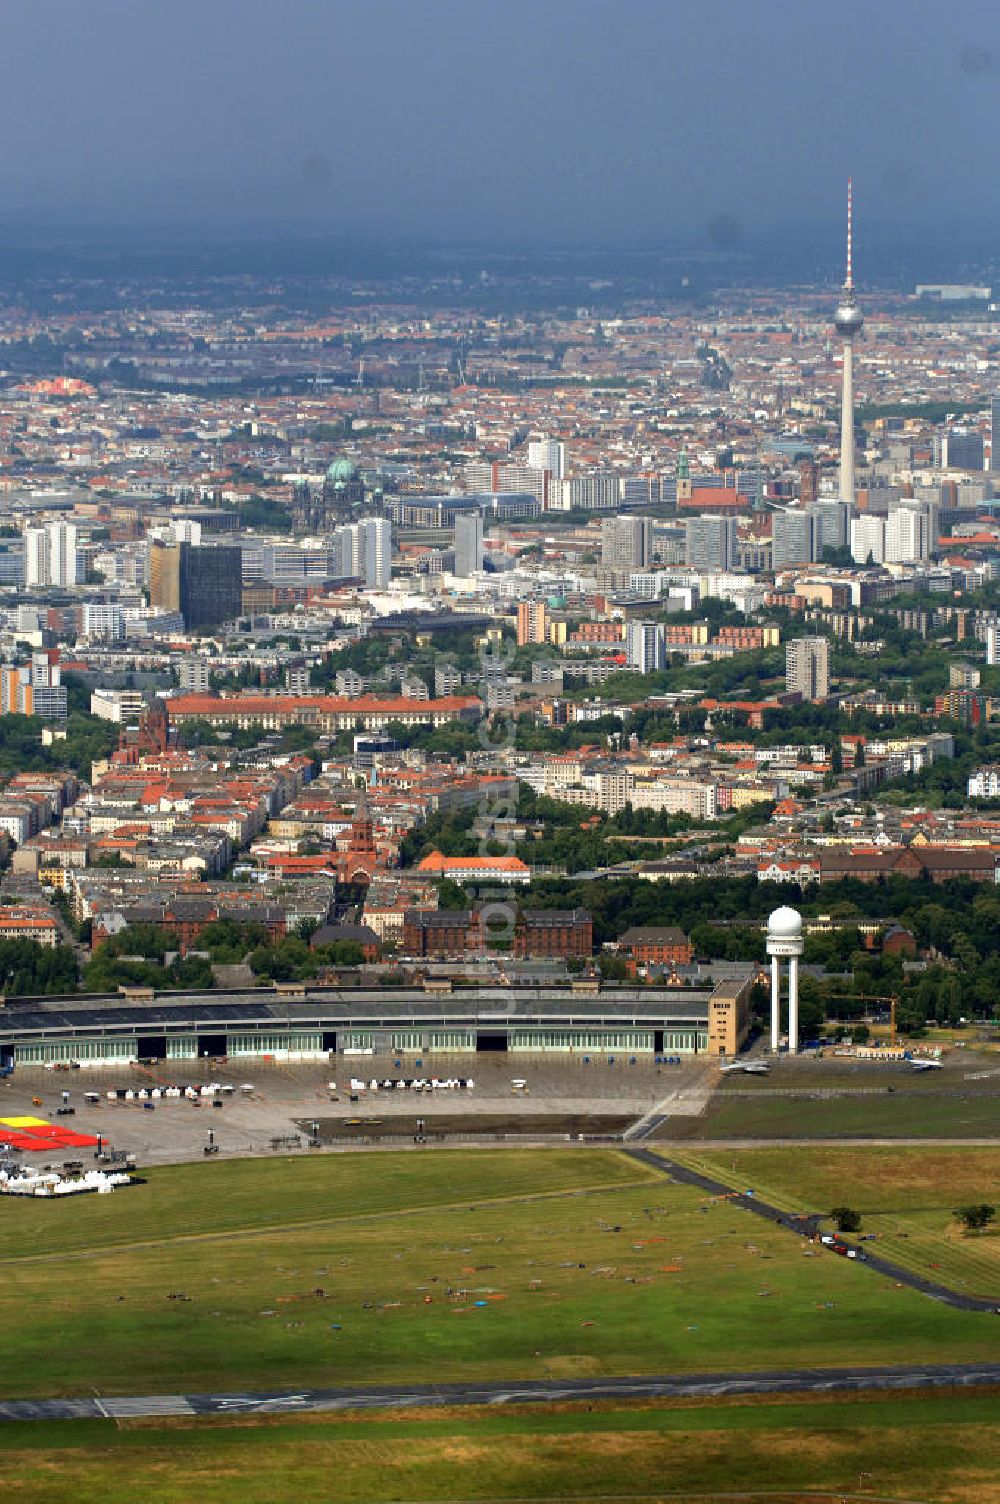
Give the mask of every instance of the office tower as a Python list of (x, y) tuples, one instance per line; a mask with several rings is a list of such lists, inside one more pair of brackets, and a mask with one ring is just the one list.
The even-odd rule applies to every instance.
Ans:
[(991, 459), (989, 468), (993, 471), (1000, 471), (1000, 396), (996, 396), (991, 399), (990, 410)]
[(648, 518), (626, 516), (605, 519), (602, 523), (602, 566), (606, 569), (625, 571), (629, 572), (646, 568), (652, 561), (652, 521)]
[(885, 525), (885, 537), (884, 560), (888, 563), (907, 563), (928, 560), (931, 551), (930, 520), (926, 512), (921, 508), (900, 506), (891, 510)]
[(851, 553), (854, 562), (863, 565), (870, 560), (877, 565), (885, 561), (885, 543), (886, 523), (883, 517), (864, 514), (854, 518), (850, 523)]
[(565, 474), (565, 443), (547, 437), (543, 437), (537, 440), (530, 440), (528, 446), (528, 465), (533, 468), (550, 472), (553, 479), (562, 480)]
[(774, 511), (772, 518), (772, 568), (776, 571), (780, 569), (814, 562), (817, 556), (815, 519), (810, 511)]
[(80, 574), (77, 547), (77, 529), (72, 523), (56, 522), (42, 527), (25, 529), (25, 582), (27, 587), (72, 586), (79, 582)]
[(483, 517), (479, 511), (456, 515), (454, 530), (455, 540), (455, 576), (467, 578), (483, 569)]
[(851, 508), (845, 503), (839, 501), (825, 500), (811, 503), (807, 510), (814, 520), (815, 558), (822, 560), (825, 548), (841, 548), (848, 547), (850, 543), (850, 525), (852, 514)]
[(665, 668), (665, 648), (664, 629), (662, 624), (656, 623), (633, 621), (628, 624), (627, 651), (628, 668), (645, 675)]
[(786, 645), (786, 692), (800, 694), (803, 700), (816, 701), (825, 701), (829, 693), (829, 641), (824, 637), (804, 637), (789, 641)]
[(688, 518), (685, 523), (685, 563), (689, 566), (707, 572), (728, 572), (737, 565), (738, 523), (736, 519), (718, 515), (705, 514)]
[(150, 603), (167, 611), (179, 611), (187, 630), (197, 630), (210, 628), (239, 616), (242, 603), (242, 558), (240, 548), (231, 546), (200, 546), (186, 543), (153, 542), (150, 549)]
[(391, 578), (391, 558), (392, 554), (391, 523), (385, 518), (364, 518), (361, 523), (364, 533), (364, 553), (365, 565), (364, 569), (366, 585), (368, 589), (386, 589)]
[(854, 294), (852, 264), (852, 183), (849, 178), (847, 206), (847, 247), (846, 276), (841, 299), (834, 316), (834, 328), (843, 340), (843, 364), (839, 492), (841, 500), (853, 507), (856, 499), (854, 417), (853, 406), (853, 342), (863, 328), (863, 317), (857, 305)]
[(943, 468), (973, 471), (982, 471), (984, 467), (984, 439), (982, 434), (962, 429), (948, 431), (944, 436), (941, 447), (941, 464)]
[(547, 610), (545, 602), (519, 602), (517, 609), (517, 646), (545, 643), (547, 639)]

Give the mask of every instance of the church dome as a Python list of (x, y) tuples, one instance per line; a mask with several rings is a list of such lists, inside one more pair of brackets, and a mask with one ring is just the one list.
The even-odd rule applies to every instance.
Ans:
[(333, 484), (345, 485), (353, 481), (356, 477), (356, 468), (349, 459), (342, 457), (333, 461), (326, 470), (326, 479)]

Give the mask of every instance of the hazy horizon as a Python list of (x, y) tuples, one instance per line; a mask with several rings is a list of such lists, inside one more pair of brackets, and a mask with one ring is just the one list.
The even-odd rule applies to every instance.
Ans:
[(793, 0), (617, 0), (481, 0), (373, 0), (362, 6), (316, 0), (216, 0), (210, 8), (184, 0), (153, 7), (103, 0), (84, 8), (37, 0), (8, 14), (0, 73), (0, 123), (11, 146), (0, 169), (0, 221), (9, 227), (54, 225), (84, 235), (114, 226), (248, 236), (342, 234), (422, 243), (643, 245), (665, 240), (731, 246), (789, 229), (820, 241), (839, 230), (846, 177), (855, 178), (859, 222), (875, 239), (899, 229), (1000, 225), (1000, 193), (991, 154), (1000, 95), (1000, 23), (982, 0), (958, 0), (942, 18), (941, 7), (888, 0), (873, 8), (848, 0), (831, 12)]

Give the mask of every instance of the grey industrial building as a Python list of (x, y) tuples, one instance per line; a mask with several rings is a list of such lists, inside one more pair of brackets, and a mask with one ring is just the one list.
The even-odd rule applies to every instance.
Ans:
[(737, 985), (725, 981), (713, 993), (675, 988), (608, 986), (579, 982), (539, 986), (454, 987), (435, 982), (422, 989), (281, 987), (242, 992), (149, 995), (144, 989), (129, 989), (123, 995), (9, 1000), (0, 1011), (0, 1061), (5, 1065), (75, 1062), (82, 1066), (119, 1065), (146, 1058), (181, 1063), (207, 1056), (321, 1059), (331, 1054), (396, 1052), (400, 1054), (625, 1052), (634, 1054), (731, 1052), (743, 1042), (748, 1026), (752, 976)]

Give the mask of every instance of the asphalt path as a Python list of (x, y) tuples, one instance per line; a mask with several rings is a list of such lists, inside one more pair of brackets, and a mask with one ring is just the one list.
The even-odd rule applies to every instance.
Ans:
[[(739, 1206), (770, 1223), (779, 1225), (804, 1239), (813, 1240), (818, 1236), (820, 1219), (819, 1214), (794, 1214), (783, 1211), (754, 1195), (735, 1193), (732, 1187), (649, 1150), (629, 1146), (627, 1153), (677, 1182), (697, 1187), (713, 1195), (726, 1197), (732, 1205)], [(902, 1267), (870, 1251), (870, 1245), (854, 1243), (843, 1237), (848, 1247), (856, 1247), (863, 1258), (849, 1261), (857, 1266), (874, 1270), (901, 1284), (957, 1309), (1000, 1314), (1000, 1294), (993, 1298), (984, 1298), (963, 1294)], [(844, 1257), (826, 1249), (832, 1257)]]
[(194, 1415), (293, 1413), (316, 1411), (389, 1410), (472, 1406), (477, 1407), (640, 1400), (659, 1397), (707, 1399), (711, 1397), (774, 1394), (806, 1394), (854, 1391), (1000, 1387), (1000, 1362), (995, 1363), (868, 1368), (796, 1369), (734, 1373), (686, 1374), (498, 1383), (360, 1387), (204, 1394), (84, 1398), (29, 1401), (0, 1401), (0, 1422)]

